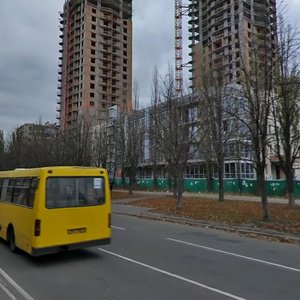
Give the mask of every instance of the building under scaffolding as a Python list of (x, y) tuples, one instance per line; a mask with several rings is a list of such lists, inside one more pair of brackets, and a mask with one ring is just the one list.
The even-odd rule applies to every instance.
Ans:
[(60, 16), (60, 55), (59, 59), (58, 80), (57, 118), (62, 129), (67, 129), (79, 123), (82, 119), (87, 120), (93, 125), (100, 123), (107, 118), (108, 108), (116, 104), (122, 107), (131, 108), (132, 96), (132, 0), (66, 0)]
[(256, 37), (257, 33), (263, 31), (268, 33), (270, 47), (276, 48), (276, 0), (217, 0), (213, 1), (207, 0), (189, 0), (189, 24), (191, 56), (191, 75), (192, 86), (195, 91), (201, 83), (201, 79), (204, 70), (209, 69), (217, 70), (218, 74), (222, 75), (224, 84), (233, 83), (239, 83), (241, 74), (241, 70), (242, 64), (248, 65), (251, 58), (252, 44)]

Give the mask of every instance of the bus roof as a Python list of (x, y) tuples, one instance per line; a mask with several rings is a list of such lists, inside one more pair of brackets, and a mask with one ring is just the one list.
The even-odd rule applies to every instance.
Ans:
[(79, 173), (83, 175), (90, 176), (94, 176), (106, 173), (106, 169), (97, 167), (70, 166), (48, 166), (50, 167), (28, 168), (19, 168), (12, 170), (4, 171), (0, 171), (0, 178), (7, 177), (11, 177), (34, 176), (40, 176), (41, 174), (45, 174), (47, 173), (52, 175), (50, 176), (72, 176), (73, 171), (75, 175), (79, 175)]

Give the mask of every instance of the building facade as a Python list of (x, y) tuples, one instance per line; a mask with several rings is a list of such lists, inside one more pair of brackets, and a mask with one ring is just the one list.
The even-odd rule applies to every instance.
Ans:
[(189, 0), (189, 22), (191, 67), (191, 77), (192, 87), (195, 91), (201, 84), (201, 77), (204, 70), (211, 69), (218, 71), (222, 76), (224, 84), (233, 83), (239, 83), (240, 79), (242, 66), (248, 66), (251, 59), (251, 55), (252, 45), (258, 33), (267, 31), (270, 47), (276, 48), (276, 0)]
[(37, 123), (26, 123), (22, 125), (16, 129), (16, 134), (18, 138), (24, 140), (22, 141), (30, 143), (33, 142), (35, 138), (43, 136), (46, 138), (54, 137), (57, 133), (59, 131), (59, 127), (56, 123), (52, 123), (46, 122), (45, 124)]
[(89, 120), (94, 125), (106, 120), (109, 106), (117, 105), (121, 107), (131, 108), (132, 94), (132, 0), (66, 0), (60, 16), (60, 55), (59, 59), (58, 80), (57, 118), (63, 130), (76, 125), (79, 119)]
[[(137, 178), (168, 178), (169, 174), (168, 165), (168, 161), (164, 155), (170, 145), (158, 141), (163, 135), (167, 135), (169, 132), (164, 123), (165, 118), (165, 113), (168, 112), (167, 104), (163, 102), (156, 106), (151, 106), (137, 111), (136, 115), (142, 131), (140, 145), (140, 154), (138, 158)], [(198, 99), (192, 95), (185, 95), (171, 108), (180, 111), (178, 119), (166, 121), (168, 125), (177, 126), (177, 135), (186, 135), (189, 146), (188, 155), (184, 175), (185, 178), (207, 178), (208, 172), (208, 164), (210, 164), (213, 177), (217, 178), (218, 176), (216, 157), (211, 145), (208, 147), (203, 146), (203, 141), (200, 137), (203, 127), (199, 123), (199, 108)], [(256, 177), (254, 169), (252, 165), (253, 153), (251, 146), (246, 139), (241, 142), (241, 134), (236, 132), (230, 136), (224, 146), (224, 178), (231, 179), (255, 179)], [(122, 161), (124, 150), (123, 148), (119, 149), (121, 143), (115, 139), (117, 128), (126, 128), (123, 123), (126, 122), (121, 112), (115, 107), (110, 109), (110, 121), (108, 127), (108, 164), (110, 172), (115, 174), (115, 177), (120, 177), (122, 165), (128, 165), (128, 163)], [(129, 133), (124, 131), (125, 141)], [(178, 127), (174, 122), (179, 123)]]

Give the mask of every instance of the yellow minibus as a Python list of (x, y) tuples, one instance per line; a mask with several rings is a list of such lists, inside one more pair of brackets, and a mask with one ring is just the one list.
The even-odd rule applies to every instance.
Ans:
[(21, 249), (33, 256), (41, 255), (61, 251), (99, 245), (109, 244), (111, 240), (111, 196), (107, 170), (100, 168), (76, 167), (42, 167), (44, 168), (22, 169), (0, 172), (0, 237), (8, 242), (10, 250), (14, 252)]

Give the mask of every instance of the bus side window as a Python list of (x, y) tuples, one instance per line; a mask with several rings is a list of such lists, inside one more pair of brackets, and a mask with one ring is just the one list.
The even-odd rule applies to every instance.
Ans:
[(17, 204), (21, 204), (21, 205), (23, 204), (21, 200), (22, 200), (21, 197), (23, 181), (23, 178), (17, 178), (15, 181), (15, 183), (13, 191), (12, 202)]
[(18, 203), (25, 206), (29, 206), (28, 203), (28, 201), (30, 193), (30, 186), (31, 178), (24, 178), (22, 183), (22, 187), (20, 192), (19, 199)]
[(12, 197), (13, 199), (13, 191), (15, 183), (15, 179), (9, 179), (8, 185), (7, 188), (5, 201), (7, 202), (11, 202), (13, 201)]
[(3, 180), (2, 190), (1, 197), (1, 202), (5, 202), (6, 200), (6, 196), (7, 188), (9, 180), (8, 178), (4, 179)]
[(35, 178), (31, 178), (31, 179), (28, 191), (27, 203), (26, 203), (28, 207), (32, 208), (34, 204), (34, 200), (36, 189), (38, 188), (38, 184), (39, 182), (38, 178), (34, 177)]
[(0, 202), (1, 200), (2, 188), (4, 180), (5, 179), (0, 179)]

